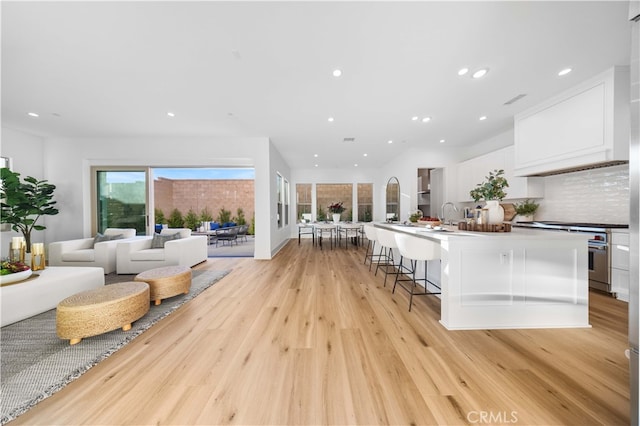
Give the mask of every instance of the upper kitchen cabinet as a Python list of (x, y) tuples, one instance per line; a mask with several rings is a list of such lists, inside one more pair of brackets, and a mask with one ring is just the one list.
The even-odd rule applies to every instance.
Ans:
[(514, 126), (515, 136), (515, 176), (542, 176), (562, 172), (616, 164), (628, 161), (629, 129), (629, 67), (617, 66), (565, 92), (515, 116)]
[(484, 181), (489, 172), (502, 169), (504, 170), (504, 177), (508, 180), (509, 186), (506, 190), (507, 195), (506, 200), (512, 199), (541, 198), (544, 196), (544, 185), (543, 178), (537, 177), (523, 177), (514, 175), (514, 146), (512, 145), (463, 162), (458, 164), (458, 186), (457, 201), (462, 202), (469, 202), (473, 201), (469, 193), (478, 184)]

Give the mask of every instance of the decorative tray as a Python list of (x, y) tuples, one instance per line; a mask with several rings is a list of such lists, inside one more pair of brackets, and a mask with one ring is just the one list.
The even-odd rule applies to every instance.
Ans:
[(458, 230), (461, 230), (475, 232), (511, 232), (511, 224), (507, 223), (497, 224), (483, 224), (479, 225), (474, 223), (475, 224), (468, 224), (465, 222), (458, 222)]

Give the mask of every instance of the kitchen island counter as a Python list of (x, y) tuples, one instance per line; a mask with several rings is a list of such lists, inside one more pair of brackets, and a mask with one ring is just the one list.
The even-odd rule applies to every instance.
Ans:
[[(440, 276), (441, 296), (441, 323), (448, 329), (546, 328), (577, 327), (589, 327), (588, 316), (588, 236), (577, 233), (541, 231), (514, 227), (511, 232), (497, 233), (458, 231), (456, 227), (445, 227), (442, 231), (428, 230), (423, 227), (397, 224), (377, 223), (376, 227), (409, 234), (439, 242), (441, 247)], [(437, 261), (432, 261), (430, 269), (437, 265)]]

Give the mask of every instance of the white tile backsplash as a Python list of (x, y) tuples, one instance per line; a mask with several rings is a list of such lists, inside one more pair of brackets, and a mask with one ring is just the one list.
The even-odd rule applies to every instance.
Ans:
[(548, 220), (620, 224), (629, 224), (629, 180), (628, 165), (623, 165), (550, 176), (545, 178), (545, 197), (540, 202), (540, 207), (535, 216), (535, 220)]

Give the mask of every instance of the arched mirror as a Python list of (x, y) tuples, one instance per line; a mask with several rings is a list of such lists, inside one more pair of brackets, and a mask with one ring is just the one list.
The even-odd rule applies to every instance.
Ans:
[(400, 191), (399, 182), (396, 177), (391, 177), (387, 183), (386, 190), (386, 221), (398, 221), (400, 217)]

